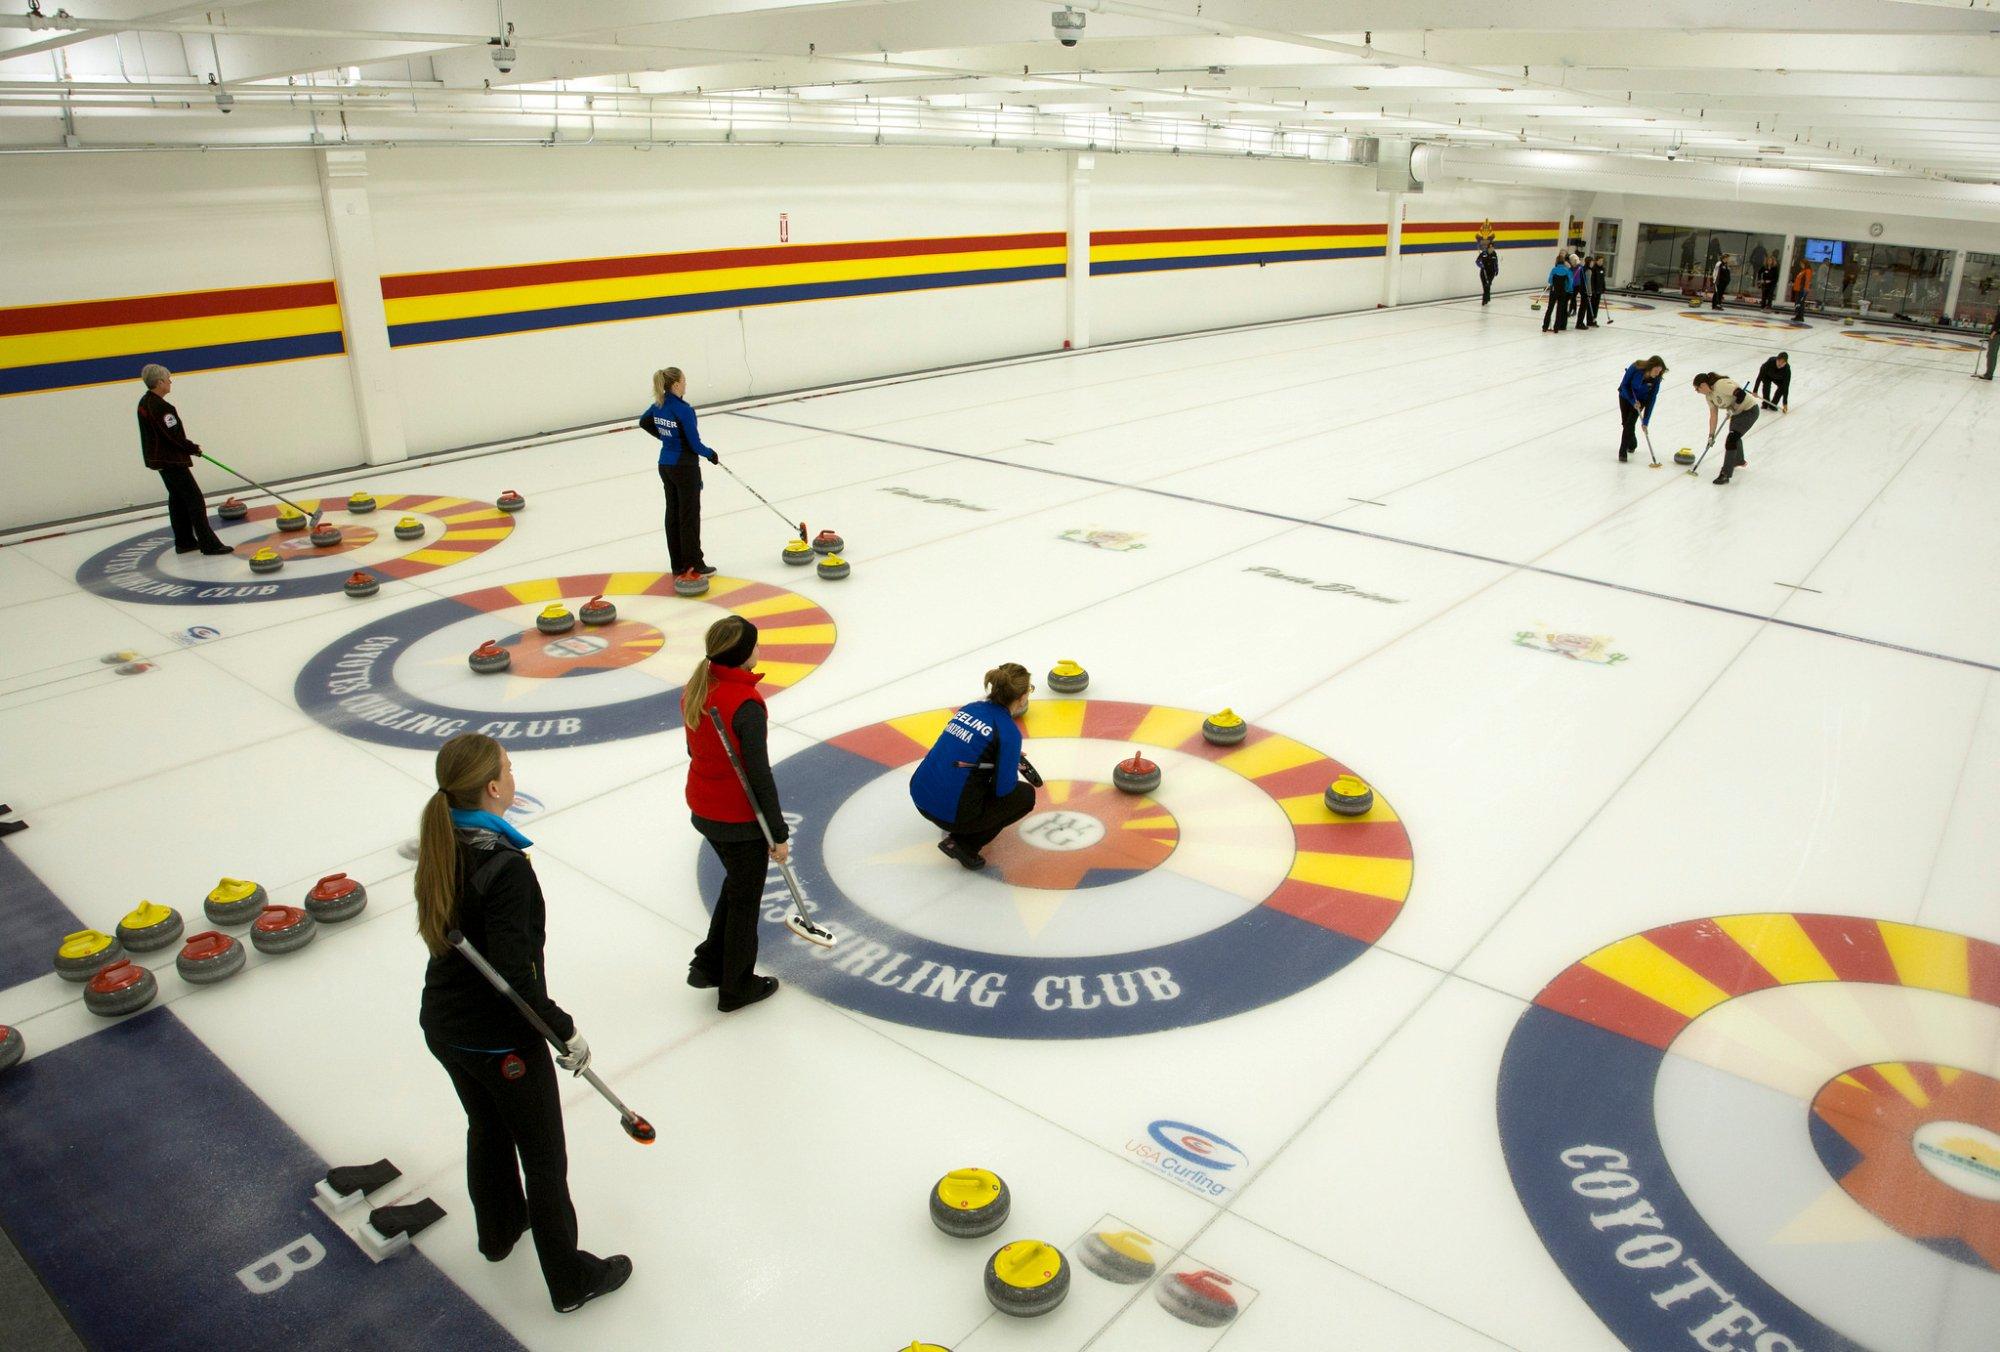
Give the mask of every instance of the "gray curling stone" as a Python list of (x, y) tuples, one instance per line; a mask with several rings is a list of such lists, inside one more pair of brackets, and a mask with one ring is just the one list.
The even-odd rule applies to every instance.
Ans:
[(691, 570), (675, 577), (673, 583), (673, 588), (676, 595), (682, 597), (696, 597), (704, 594), (710, 590), (709, 577)]
[(101, 968), (124, 957), (123, 947), (115, 938), (97, 931), (88, 929), (67, 935), (57, 950), (54, 960), (54, 971), (64, 980), (79, 983), (86, 982)]
[(1329, 785), (1324, 794), (1325, 806), (1338, 815), (1354, 817), (1366, 814), (1374, 804), (1373, 790), (1357, 776), (1343, 775), (1338, 777)]
[(268, 895), (262, 886), (250, 881), (224, 877), (203, 901), (204, 914), (212, 924), (235, 925), (247, 923), (255, 918), (268, 902)]
[(820, 560), (816, 570), (819, 577), (824, 580), (838, 580), (846, 578), (851, 572), (851, 565), (838, 554), (829, 554)]
[(1061, 1304), (1068, 1294), (1070, 1283), (1069, 1266), (1058, 1249), (1038, 1240), (1019, 1240), (1003, 1246), (990, 1257), (985, 1269), (985, 1292), (994, 1309), (1014, 1317), (1033, 1317), (1048, 1313)]
[(281, 510), (276, 519), (277, 526), (280, 531), (289, 533), (302, 531), (307, 528), (308, 519), (303, 513), (296, 513), (287, 508)]
[(425, 535), (425, 527), (421, 522), (411, 517), (405, 517), (397, 523), (393, 530), (395, 538), (406, 541), (420, 539)]
[(844, 547), (844, 539), (836, 532), (828, 528), (819, 532), (812, 541), (812, 547), (818, 554), (838, 554)]
[(1150, 1253), (1150, 1244), (1144, 1237), (1130, 1231), (1109, 1231), (1089, 1234), (1080, 1247), (1079, 1260), (1085, 1268), (1102, 1278), (1123, 1285), (1139, 1284), (1151, 1279), (1156, 1271), (1156, 1264)]
[(350, 515), (360, 515), (374, 512), (377, 508), (377, 500), (371, 495), (364, 492), (356, 492), (347, 500), (346, 509)]
[(579, 608), (578, 615), (583, 624), (590, 626), (608, 625), (616, 621), (618, 615), (617, 606), (600, 595), (594, 597)]
[(1130, 794), (1141, 794), (1150, 793), (1159, 786), (1162, 776), (1159, 766), (1135, 752), (1134, 756), (1117, 764), (1113, 773), (1113, 785), (1120, 791)]
[(1201, 731), (1205, 741), (1213, 745), (1237, 745), (1247, 737), (1248, 723), (1229, 709), (1224, 709), (1204, 720)]
[(109, 965), (92, 977), (85, 989), (84, 1002), (90, 1012), (105, 1017), (115, 1017), (134, 1012), (150, 1004), (157, 994), (157, 980), (149, 970), (126, 959)]
[(1047, 674), (1046, 683), (1051, 691), (1064, 694), (1076, 694), (1085, 692), (1089, 683), (1089, 674), (1079, 663), (1065, 659), (1058, 662)]
[(1172, 1273), (1155, 1287), (1157, 1302), (1177, 1318), (1191, 1325), (1212, 1328), (1230, 1323), (1240, 1311), (1235, 1298), (1227, 1288), (1232, 1282), (1220, 1274), (1206, 1271)]
[(343, 873), (325, 876), (309, 890), (305, 903), (306, 909), (315, 920), (321, 923), (338, 923), (359, 914), (366, 907), (367, 897), (365, 886)]
[(506, 671), (511, 664), (511, 652), (496, 641), (490, 640), (485, 642), (468, 656), (468, 663), (474, 672), (491, 673)]
[(782, 561), (788, 565), (801, 566), (816, 562), (818, 555), (811, 545), (803, 540), (795, 540), (786, 543), (781, 555)]
[(217, 514), (223, 521), (235, 521), (243, 519), (247, 515), (248, 506), (232, 496), (219, 504), (217, 510)]
[(252, 944), (261, 952), (272, 954), (287, 953), (303, 947), (314, 939), (318, 926), (314, 918), (302, 908), (271, 904), (261, 912), (250, 931)]
[(176, 968), (181, 978), (192, 984), (201, 985), (219, 982), (241, 970), (247, 961), (247, 952), (239, 940), (216, 931), (206, 931), (190, 938), (177, 956)]
[(373, 575), (363, 571), (356, 571), (344, 582), (344, 590), (346, 595), (353, 598), (363, 598), (375, 595), (380, 589), (380, 582)]
[(258, 551), (249, 558), (249, 567), (253, 573), (266, 573), (275, 572), (284, 566), (284, 559), (273, 549), (267, 547)]
[(0, 1026), (0, 1072), (10, 1068), (22, 1059), (25, 1049), (25, 1043), (18, 1029), (8, 1026)]
[(330, 523), (323, 522), (313, 528), (310, 535), (310, 543), (316, 548), (331, 548), (341, 544), (342, 536), (340, 529)]
[(574, 614), (559, 602), (551, 602), (536, 616), (536, 627), (541, 633), (554, 635), (567, 632), (575, 627), (576, 621)]
[(495, 500), (495, 506), (501, 511), (511, 513), (521, 510), (525, 505), (525, 500), (523, 496), (514, 490), (506, 490)]
[(127, 951), (134, 953), (151, 952), (168, 946), (180, 938), (184, 929), (183, 918), (177, 909), (145, 901), (123, 918), (117, 926), (117, 937)]
[(953, 1171), (938, 1180), (931, 1191), (929, 1202), (930, 1216), (935, 1226), (945, 1234), (960, 1238), (980, 1237), (992, 1233), (1006, 1221), (1011, 1209), (1011, 1196), (1006, 1184), (998, 1175), (983, 1169), (967, 1168)]
[(404, 859), (414, 861), (420, 857), (420, 846), (418, 838), (413, 837), (406, 839), (398, 845), (397, 852)]

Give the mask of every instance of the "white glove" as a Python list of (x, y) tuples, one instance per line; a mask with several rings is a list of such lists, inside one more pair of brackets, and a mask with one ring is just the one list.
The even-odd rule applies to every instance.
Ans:
[(590, 1047), (581, 1034), (576, 1034), (567, 1040), (569, 1052), (556, 1056), (557, 1063), (563, 1069), (579, 1076), (589, 1066), (591, 1057)]

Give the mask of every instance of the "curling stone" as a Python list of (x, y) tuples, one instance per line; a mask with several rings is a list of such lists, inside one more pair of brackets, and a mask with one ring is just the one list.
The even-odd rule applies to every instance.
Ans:
[(1212, 1328), (1230, 1323), (1239, 1311), (1235, 1297), (1228, 1288), (1233, 1284), (1230, 1278), (1208, 1270), (1173, 1273), (1155, 1288), (1158, 1303), (1177, 1318), (1191, 1325)]
[(184, 981), (198, 985), (217, 983), (242, 970), (248, 954), (239, 940), (211, 929), (191, 937), (176, 958), (176, 969)]
[(1357, 776), (1348, 774), (1339, 776), (1329, 785), (1324, 794), (1324, 800), (1327, 807), (1338, 815), (1353, 817), (1364, 815), (1371, 809), (1374, 803), (1373, 790)]
[(1213, 745), (1226, 746), (1241, 743), (1247, 735), (1247, 724), (1241, 716), (1234, 713), (1232, 709), (1226, 708), (1204, 720), (1201, 731), (1205, 741)]
[(322, 878), (309, 890), (305, 902), (305, 908), (315, 921), (323, 923), (338, 923), (359, 914), (366, 906), (367, 896), (365, 887), (344, 873), (336, 873)]
[(618, 612), (615, 604), (606, 600), (602, 595), (596, 595), (579, 608), (578, 616), (585, 625), (598, 626), (610, 624), (616, 621)]
[(817, 553), (810, 544), (803, 540), (796, 539), (786, 543), (781, 556), (784, 563), (795, 566), (802, 566), (816, 561)]
[(899, 1352), (951, 1352), (951, 1350), (940, 1345), (917, 1340), (912, 1342), (906, 1349), (899, 1349)]
[(85, 982), (105, 965), (124, 958), (123, 946), (113, 937), (94, 930), (87, 929), (67, 935), (59, 946), (54, 959), (54, 970), (62, 979), (73, 982)]
[(352, 493), (347, 501), (346, 508), (351, 515), (359, 515), (371, 513), (377, 509), (377, 501), (372, 495), (364, 491), (357, 491)]
[(969, 1238), (987, 1235), (1001, 1226), (1010, 1214), (1011, 1198), (1007, 1186), (998, 1175), (984, 1169), (965, 1168), (955, 1170), (938, 1180), (931, 1192), (929, 1206), (931, 1218), (938, 1229), (954, 1237)]
[(363, 598), (374, 595), (380, 591), (380, 582), (371, 574), (362, 570), (356, 570), (344, 583), (345, 594), (351, 598)]
[(241, 520), (247, 515), (248, 509), (247, 505), (234, 496), (224, 499), (217, 509), (217, 514), (222, 520), (229, 521)]
[(288, 506), (281, 506), (276, 519), (278, 529), (285, 532), (297, 532), (306, 529), (308, 517)]
[(1135, 751), (1132, 757), (1115, 765), (1113, 776), (1114, 788), (1129, 794), (1144, 794), (1152, 792), (1159, 786), (1162, 776), (1158, 766)]
[(284, 560), (273, 547), (265, 546), (254, 553), (249, 560), (249, 567), (253, 573), (269, 573), (277, 571), (283, 567)]
[(313, 916), (301, 908), (281, 905), (269, 905), (259, 914), (250, 931), (252, 944), (261, 952), (272, 954), (287, 953), (303, 947), (314, 938), (318, 926)]
[(234, 925), (246, 923), (253, 919), (268, 902), (267, 890), (253, 881), (223, 877), (204, 900), (204, 913), (211, 924)]
[(338, 527), (326, 522), (323, 522), (313, 528), (310, 534), (310, 543), (316, 548), (332, 548), (341, 544), (342, 534)]
[(1681, 465), (1692, 465), (1696, 459), (1695, 455), (1691, 448), (1683, 447), (1676, 451), (1673, 457), (1674, 463)]
[(421, 850), (418, 838), (412, 837), (404, 840), (397, 847), (398, 854), (403, 858), (414, 862), (420, 858)]
[(813, 539), (812, 546), (815, 552), (823, 555), (838, 554), (844, 547), (844, 540), (838, 533), (830, 529), (821, 530)]
[(1068, 694), (1079, 694), (1087, 689), (1089, 681), (1088, 673), (1081, 665), (1070, 659), (1061, 659), (1049, 672), (1046, 679), (1049, 689), (1057, 693)]
[(90, 1012), (105, 1017), (115, 1017), (141, 1010), (154, 999), (157, 993), (157, 981), (151, 971), (128, 960), (122, 959), (107, 966), (91, 977), (85, 988), (84, 1001)]
[(824, 555), (817, 564), (817, 572), (819, 577), (825, 580), (838, 580), (846, 578), (851, 573), (851, 565), (843, 558), (836, 553)]
[(504, 490), (494, 503), (499, 510), (509, 513), (517, 512), (525, 506), (525, 498), (515, 490)]
[(22, 1059), (25, 1048), (24, 1041), (18, 1029), (8, 1026), (0, 1025), (0, 1072), (10, 1068)]
[(1060, 1305), (1069, 1292), (1070, 1270), (1059, 1249), (1038, 1240), (1019, 1240), (1003, 1246), (989, 1258), (985, 1271), (985, 1290), (990, 1303), (1002, 1313), (1020, 1318), (1044, 1315)]
[(1094, 1232), (1085, 1238), (1080, 1247), (1079, 1260), (1085, 1268), (1100, 1277), (1121, 1285), (1139, 1284), (1151, 1279), (1156, 1271), (1150, 1240), (1133, 1230)]
[(682, 597), (697, 597), (706, 593), (710, 588), (709, 578), (693, 568), (675, 576), (673, 583), (673, 588), (676, 595)]
[(393, 529), (394, 538), (407, 541), (423, 538), (426, 528), (416, 517), (406, 516), (399, 520)]
[(127, 914), (117, 926), (117, 937), (127, 951), (134, 953), (151, 952), (168, 946), (181, 937), (184, 929), (183, 919), (176, 909), (143, 900), (140, 905)]
[(483, 643), (468, 656), (468, 663), (474, 672), (493, 673), (506, 671), (511, 664), (511, 655), (508, 649), (501, 646), (497, 641), (489, 640)]
[(551, 602), (536, 616), (536, 626), (539, 631), (546, 634), (558, 634), (566, 632), (574, 628), (576, 622), (574, 614), (559, 602)]

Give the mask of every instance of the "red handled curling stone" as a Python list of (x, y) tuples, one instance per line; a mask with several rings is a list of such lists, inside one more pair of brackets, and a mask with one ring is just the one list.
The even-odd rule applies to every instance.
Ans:
[(167, 947), (180, 938), (184, 929), (183, 919), (176, 909), (148, 901), (144, 901), (120, 921), (116, 931), (118, 939), (129, 953), (145, 953)]
[(823, 529), (812, 540), (812, 547), (815, 552), (821, 554), (838, 554), (844, 547), (844, 540), (838, 533), (830, 529)]
[(616, 621), (618, 613), (616, 605), (606, 600), (604, 596), (598, 594), (582, 605), (577, 612), (580, 620), (587, 626), (598, 626), (610, 624)]
[(1132, 757), (1117, 764), (1113, 774), (1113, 784), (1119, 791), (1130, 794), (1143, 794), (1152, 792), (1161, 784), (1162, 775), (1158, 766), (1135, 751)]
[(517, 512), (525, 506), (525, 498), (515, 490), (508, 489), (502, 492), (495, 502), (496, 507), (501, 511), (509, 513)]
[(362, 570), (356, 570), (344, 583), (345, 594), (351, 598), (362, 598), (372, 596), (379, 592), (381, 583), (371, 574)]
[(1219, 1327), (1232, 1321), (1239, 1311), (1235, 1296), (1227, 1288), (1234, 1284), (1229, 1277), (1208, 1270), (1172, 1273), (1155, 1287), (1158, 1303), (1177, 1318), (1189, 1324), (1201, 1327)]
[(183, 947), (176, 960), (176, 968), (182, 979), (192, 984), (201, 985), (217, 983), (241, 970), (247, 959), (247, 952), (239, 940), (211, 929), (191, 937)]
[(468, 663), (474, 672), (487, 673), (504, 672), (511, 664), (511, 655), (508, 649), (500, 645), (497, 641), (490, 640), (483, 643), (468, 656)]
[(305, 902), (306, 909), (315, 921), (322, 923), (338, 923), (359, 914), (366, 906), (367, 896), (365, 887), (344, 873), (336, 873), (322, 878), (309, 890)]
[(150, 970), (123, 959), (104, 968), (91, 978), (85, 989), (85, 1003), (90, 1012), (105, 1017), (116, 1017), (142, 1009), (154, 999), (157, 993), (157, 982)]
[(226, 499), (218, 506), (217, 514), (223, 521), (235, 521), (243, 519), (247, 515), (248, 506), (233, 496)]
[(331, 548), (339, 545), (342, 540), (342, 533), (338, 527), (326, 522), (322, 522), (312, 528), (309, 539), (312, 545), (317, 548)]
[(689, 569), (674, 577), (673, 588), (676, 595), (682, 597), (697, 597), (706, 593), (710, 588), (709, 578), (696, 570)]
[(261, 952), (269, 954), (284, 954), (303, 947), (311, 942), (317, 931), (317, 923), (311, 914), (301, 908), (281, 905), (271, 905), (263, 909), (250, 930), (252, 944)]
[(25, 1049), (24, 1041), (18, 1029), (8, 1026), (0, 1025), (0, 1071), (6, 1071), (22, 1059)]

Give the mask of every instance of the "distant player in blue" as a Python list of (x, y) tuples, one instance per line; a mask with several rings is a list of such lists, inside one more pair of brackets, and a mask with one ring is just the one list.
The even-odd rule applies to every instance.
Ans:
[(1025, 712), (1033, 687), (1025, 667), (1008, 662), (985, 673), (987, 698), (966, 705), (953, 716), (911, 777), (910, 794), (921, 815), (948, 833), (937, 848), (969, 871), (985, 867), (982, 851), (1001, 831), (1032, 812), (1041, 778), (1021, 753), (1022, 735), (1014, 720)]
[(1662, 379), (1667, 370), (1666, 364), (1658, 355), (1632, 363), (1626, 370), (1618, 392), (1622, 432), (1618, 455), (1621, 464), (1637, 447), (1635, 422), (1650, 427), (1650, 417), (1656, 403)]
[(1561, 332), (1567, 325), (1569, 314), (1571, 276), (1567, 260), (1560, 252), (1548, 276), (1546, 308), (1543, 315), (1542, 328), (1544, 332)]
[(719, 464), (719, 456), (699, 440), (695, 411), (685, 400), (686, 378), (679, 368), (670, 367), (653, 373), (654, 403), (640, 416), (639, 427), (660, 441), (659, 473), (666, 499), (664, 522), (672, 573), (676, 576), (714, 574), (717, 569), (705, 563), (700, 542), (700, 498), (702, 483), (697, 456)]

